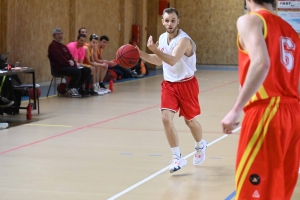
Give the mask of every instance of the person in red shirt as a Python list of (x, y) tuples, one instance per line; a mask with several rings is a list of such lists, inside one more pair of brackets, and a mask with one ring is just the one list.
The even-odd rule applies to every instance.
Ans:
[(298, 35), (294, 29), (286, 22), (278, 16), (274, 14), (272, 6), (275, 0), (246, 0), (247, 7), (251, 12), (240, 17), (237, 22), (238, 36), (238, 61), (240, 85), (240, 91), (234, 106), (221, 122), (223, 127), (223, 132), (227, 134), (231, 133), (238, 125), (238, 118), (244, 108), (245, 114), (241, 129), (238, 149), (236, 161), (236, 199), (275, 199), (286, 200), (291, 199), (292, 194), (297, 183), (300, 153), (300, 108), (299, 104), (300, 96), (300, 43)]

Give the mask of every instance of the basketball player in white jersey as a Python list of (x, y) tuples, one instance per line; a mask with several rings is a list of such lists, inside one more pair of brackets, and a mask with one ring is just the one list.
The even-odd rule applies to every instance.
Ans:
[(167, 8), (163, 11), (162, 22), (166, 29), (166, 32), (161, 35), (159, 39), (159, 43), (154, 43), (151, 35), (147, 41), (147, 46), (154, 54), (149, 54), (139, 50), (141, 58), (152, 64), (163, 66), (163, 71), (164, 79), (161, 85), (162, 86), (161, 95), (161, 102), (162, 120), (166, 136), (172, 151), (173, 155), (169, 170), (172, 173), (180, 169), (187, 164), (187, 161), (182, 157), (180, 152), (178, 135), (174, 126), (173, 121), (175, 113), (179, 111), (179, 116), (183, 116), (187, 125), (190, 129), (195, 141), (195, 146), (196, 152), (193, 159), (193, 164), (198, 165), (202, 164), (205, 158), (205, 151), (207, 147), (206, 141), (202, 139), (202, 129), (200, 124), (196, 121), (195, 117), (201, 114), (198, 97), (199, 93), (199, 89), (198, 82), (194, 74), (196, 70), (196, 46), (192, 39), (183, 31), (178, 28), (179, 20), (177, 9), (171, 8)]

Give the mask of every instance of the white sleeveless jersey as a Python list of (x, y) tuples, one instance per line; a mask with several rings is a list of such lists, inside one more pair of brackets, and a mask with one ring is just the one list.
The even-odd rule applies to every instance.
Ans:
[(171, 41), (169, 45), (168, 42), (168, 33), (166, 32), (161, 35), (159, 39), (159, 49), (164, 53), (171, 55), (173, 50), (181, 39), (183, 38), (187, 38), (191, 40), (192, 44), (192, 48), (194, 53), (192, 56), (188, 57), (184, 55), (174, 66), (172, 66), (164, 62), (163, 61), (164, 80), (172, 82), (177, 82), (182, 80), (183, 79), (188, 78), (193, 76), (195, 71), (197, 70), (196, 67), (196, 45), (192, 39), (183, 31), (179, 29), (179, 34), (174, 38)]

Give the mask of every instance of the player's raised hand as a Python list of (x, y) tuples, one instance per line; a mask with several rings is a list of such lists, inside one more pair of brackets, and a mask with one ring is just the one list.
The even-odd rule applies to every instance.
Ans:
[(153, 38), (150, 34), (150, 36), (147, 43), (147, 47), (153, 52), (157, 49), (158, 45), (158, 42), (154, 43), (153, 40)]

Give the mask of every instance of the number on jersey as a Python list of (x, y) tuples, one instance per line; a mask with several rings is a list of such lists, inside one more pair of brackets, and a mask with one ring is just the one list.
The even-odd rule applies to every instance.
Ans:
[(294, 57), (292, 52), (290, 51), (295, 50), (296, 45), (295, 44), (291, 39), (292, 38), (284, 37), (280, 37), (280, 49), (281, 63), (284, 65), (288, 72), (290, 72), (294, 67)]

